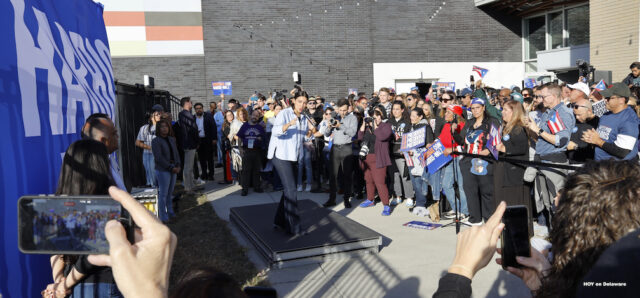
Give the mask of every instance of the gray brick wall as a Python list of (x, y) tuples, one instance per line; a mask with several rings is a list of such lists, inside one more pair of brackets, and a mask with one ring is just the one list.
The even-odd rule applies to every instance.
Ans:
[[(337, 1), (276, 1), (221, 0), (202, 2), (205, 57), (139, 58), (113, 59), (116, 77), (129, 83), (141, 81), (144, 73), (155, 75), (157, 88), (166, 89), (178, 96), (189, 95), (197, 98), (206, 97), (212, 101), (211, 81), (233, 81), (233, 97), (245, 101), (255, 91), (264, 92), (274, 89), (293, 88), (291, 73), (296, 70), (302, 74), (303, 87), (313, 94), (321, 94), (330, 100), (346, 94), (348, 87), (371, 93), (373, 86), (373, 63), (386, 62), (455, 62), (474, 61), (507, 62), (521, 61), (520, 20), (507, 18), (476, 8), (471, 0), (447, 0), (443, 10), (429, 23), (427, 19), (442, 1), (424, 0), (360, 0), (360, 6), (356, 6), (358, 0), (340, 1), (344, 8), (339, 11)], [(240, 25), (254, 33), (250, 40), (250, 33), (233, 26)]]

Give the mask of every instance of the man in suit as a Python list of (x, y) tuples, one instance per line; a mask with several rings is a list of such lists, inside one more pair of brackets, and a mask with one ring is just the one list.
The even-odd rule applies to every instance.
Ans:
[(195, 120), (198, 130), (198, 136), (200, 141), (200, 145), (197, 150), (200, 164), (202, 171), (200, 177), (203, 180), (213, 180), (214, 172), (214, 164), (213, 159), (214, 149), (217, 145), (217, 130), (216, 123), (212, 114), (204, 112), (203, 104), (197, 102), (194, 106), (196, 115)]

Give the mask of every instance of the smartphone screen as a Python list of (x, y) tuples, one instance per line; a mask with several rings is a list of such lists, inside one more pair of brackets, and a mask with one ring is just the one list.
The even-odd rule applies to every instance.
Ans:
[(19, 237), (19, 248), (24, 253), (47, 254), (93, 254), (108, 253), (109, 247), (104, 231), (106, 223), (110, 220), (120, 218), (122, 211), (121, 204), (107, 196), (90, 196), (76, 197), (54, 196), (34, 196), (32, 197), (21, 197), (18, 203)]
[(506, 267), (522, 267), (516, 260), (516, 256), (521, 256), (530, 257), (530, 249), (528, 225), (528, 211), (526, 206), (520, 205), (507, 207), (503, 216), (502, 221), (505, 225), (501, 236), (502, 258), (502, 267), (506, 269)]

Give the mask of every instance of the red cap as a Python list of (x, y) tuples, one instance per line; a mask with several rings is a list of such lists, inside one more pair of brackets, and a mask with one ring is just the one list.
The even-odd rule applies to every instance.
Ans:
[(448, 107), (447, 105), (447, 110), (448, 110), (459, 116), (461, 116), (463, 115), (463, 111), (461, 106), (457, 105), (449, 105)]

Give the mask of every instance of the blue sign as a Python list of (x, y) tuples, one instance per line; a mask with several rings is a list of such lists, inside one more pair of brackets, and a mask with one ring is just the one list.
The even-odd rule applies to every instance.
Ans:
[(232, 82), (230, 81), (219, 81), (217, 82), (212, 82), (212, 87), (214, 95), (218, 95), (218, 96), (223, 94), (226, 95), (232, 95)]
[(430, 174), (434, 174), (444, 166), (452, 159), (451, 155), (444, 155), (445, 148), (439, 139), (435, 139), (437, 140), (430, 146), (426, 148), (425, 152), (421, 154), (419, 158), (422, 163), (427, 166)]
[(17, 199), (24, 194), (50, 194), (55, 192), (63, 155), (69, 145), (78, 138), (85, 119), (92, 113), (104, 113), (113, 117), (115, 101), (114, 83), (109, 46), (103, 16), (103, 6), (88, 0), (10, 0), (0, 2), (0, 38), (3, 42), (0, 52), (0, 125), (5, 133), (4, 141), (0, 142), (0, 188), (2, 193), (3, 205), (0, 217), (2, 223), (0, 238), (0, 297), (38, 297), (51, 279), (49, 255), (26, 255), (19, 252), (17, 240)]

